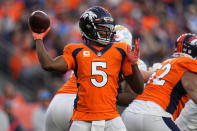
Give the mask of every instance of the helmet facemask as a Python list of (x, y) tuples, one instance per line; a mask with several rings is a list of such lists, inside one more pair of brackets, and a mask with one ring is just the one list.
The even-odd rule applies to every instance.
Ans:
[(110, 43), (112, 35), (113, 35), (114, 25), (110, 24), (98, 24), (97, 23), (96, 27), (95, 31), (96, 29), (96, 33), (97, 39), (95, 41), (103, 45), (108, 45), (106, 44)]

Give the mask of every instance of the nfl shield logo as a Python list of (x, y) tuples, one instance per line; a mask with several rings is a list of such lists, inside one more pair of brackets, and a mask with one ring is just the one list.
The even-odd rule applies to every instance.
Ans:
[(100, 57), (102, 54), (101, 52), (98, 52), (97, 55), (98, 56)]

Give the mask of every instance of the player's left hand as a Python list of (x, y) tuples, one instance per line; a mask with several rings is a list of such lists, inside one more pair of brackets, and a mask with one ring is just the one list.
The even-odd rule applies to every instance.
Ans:
[(139, 47), (140, 40), (139, 37), (136, 41), (135, 39), (135, 48), (133, 52), (130, 46), (127, 46), (127, 49), (128, 53), (127, 54), (128, 58), (132, 65), (138, 64), (137, 63), (137, 62), (140, 56), (140, 52)]

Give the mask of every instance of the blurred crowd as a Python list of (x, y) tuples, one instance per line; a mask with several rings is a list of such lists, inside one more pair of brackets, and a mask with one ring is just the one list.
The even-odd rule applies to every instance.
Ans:
[[(35, 50), (35, 44), (29, 31), (28, 26), (28, 18), (32, 11), (37, 10), (43, 10), (50, 16), (52, 29), (45, 40), (45, 45), (51, 56), (54, 57), (62, 54), (63, 49), (66, 44), (81, 42), (81, 37), (78, 25), (78, 21), (81, 14), (90, 7), (97, 5), (102, 6), (110, 11), (117, 24), (123, 25), (129, 28), (133, 35), (134, 40), (139, 37), (141, 40), (140, 46), (141, 54), (141, 58), (149, 66), (156, 62), (159, 62), (172, 54), (175, 41), (180, 34), (188, 32), (197, 33), (197, 1), (193, 0), (0, 0), (0, 74), (11, 81), (1, 86), (0, 91), (1, 96), (0, 98), (1, 110), (4, 115), (7, 114), (10, 125), (10, 129), (16, 127), (15, 131), (26, 130), (32, 130), (39, 131), (32, 119), (37, 119), (33, 117), (34, 111), (41, 113), (47, 106), (47, 102), (44, 104), (42, 103), (44, 99), (50, 100), (52, 96), (62, 83), (66, 81), (68, 76), (57, 73), (49, 73), (41, 69)], [(23, 89), (31, 91), (31, 97), (27, 100), (21, 92)], [(37, 104), (39, 100), (42, 100), (41, 104)], [(19, 116), (24, 115), (27, 113), (25, 118)], [(10, 97), (9, 92), (14, 95)], [(20, 88), (15, 88), (16, 84)], [(13, 127), (12, 126), (13, 121), (15, 122)], [(0, 118), (2, 115), (0, 111)], [(15, 91), (19, 93), (14, 93)]]

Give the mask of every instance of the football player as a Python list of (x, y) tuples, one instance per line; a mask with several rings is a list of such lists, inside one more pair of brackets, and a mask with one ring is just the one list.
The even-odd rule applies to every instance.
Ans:
[(177, 131), (181, 130), (177, 126), (174, 121), (179, 115), (186, 102), (191, 98), (197, 104), (197, 75), (194, 73), (197, 73), (197, 59), (196, 61), (197, 53), (197, 36), (194, 34), (187, 34), (189, 33), (181, 35), (176, 42), (175, 51), (173, 55), (174, 58), (165, 61), (161, 63), (162, 65), (153, 73), (146, 86), (142, 95), (138, 95), (137, 97), (122, 114), (122, 118), (128, 131)]
[(46, 70), (50, 71), (54, 71), (65, 72), (73, 68), (77, 80), (77, 84), (78, 90), (76, 98), (74, 101), (74, 110), (72, 118), (71, 117), (72, 121), (68, 130), (73, 131), (87, 131), (92, 130), (115, 131), (126, 131), (125, 127), (116, 108), (116, 102), (117, 92), (118, 88), (119, 74), (122, 73), (127, 81), (133, 87), (131, 87), (136, 93), (141, 94), (143, 91), (143, 78), (137, 66), (137, 61), (139, 57), (139, 40), (136, 41), (135, 51), (132, 51), (130, 46), (125, 43), (112, 42), (110, 41), (113, 33), (114, 27), (114, 21), (110, 13), (105, 9), (101, 7), (96, 6), (89, 9), (84, 12), (80, 18), (79, 25), (84, 43), (74, 44), (70, 44), (64, 48), (64, 54), (53, 59), (49, 56), (45, 48), (43, 43), (43, 39), (46, 35), (50, 29), (43, 33), (37, 34), (39, 33), (32, 32), (33, 37), (36, 42), (36, 48), (40, 63), (42, 67)]
[[(74, 74), (72, 74), (72, 77), (59, 89), (54, 97), (51, 102), (48, 108), (46, 115), (45, 130), (50, 131), (64, 131), (66, 128), (67, 130), (68, 125), (73, 113), (73, 110), (74, 100), (76, 96), (77, 90), (78, 89), (77, 86), (76, 78)], [(125, 27), (120, 25), (116, 25), (115, 28), (115, 41), (120, 42), (124, 42), (128, 44), (131, 44), (132, 40), (132, 36), (129, 30)], [(118, 101), (118, 104), (123, 105), (125, 104), (123, 103), (130, 103), (136, 96), (136, 94), (132, 94), (132, 96), (130, 93), (125, 96), (125, 92), (123, 95), (123, 93), (119, 95), (122, 96), (127, 97), (127, 100), (129, 100), (129, 102), (122, 102), (121, 99), (120, 101), (121, 97), (117, 97), (119, 98)], [(137, 63), (138, 66), (141, 72), (148, 70), (146, 65), (143, 61), (139, 59)]]

